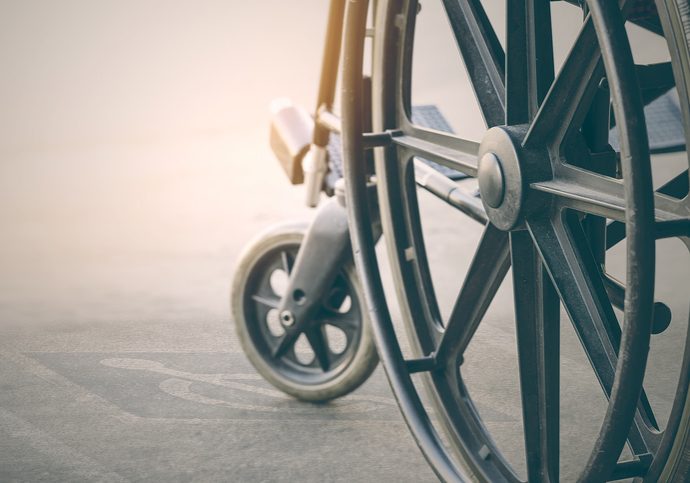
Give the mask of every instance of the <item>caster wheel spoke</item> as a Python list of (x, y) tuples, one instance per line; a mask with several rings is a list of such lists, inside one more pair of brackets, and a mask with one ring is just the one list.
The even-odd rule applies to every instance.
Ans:
[(320, 319), (323, 324), (327, 325), (331, 325), (336, 327), (344, 331), (348, 336), (348, 337), (353, 336), (358, 328), (359, 323), (358, 319), (348, 314), (342, 314), (334, 315), (328, 314)]
[(288, 332), (278, 339), (273, 348), (271, 355), (272, 358), (277, 360), (283, 357), (287, 354), (292, 350), (294, 350), (295, 345), (299, 337), (300, 333), (296, 331)]
[(294, 256), (287, 252), (288, 251), (285, 251), (281, 252), (281, 259), (282, 267), (286, 274), (290, 275), (292, 272), (292, 268), (294, 264)]
[(331, 364), (331, 355), (326, 334), (322, 325), (317, 325), (306, 330), (305, 334), (310, 344), (315, 355), (316, 360), (323, 371), (327, 371), (330, 370)]
[(280, 303), (280, 299), (273, 297), (258, 295), (252, 295), (252, 300), (259, 304), (273, 309), (277, 309)]

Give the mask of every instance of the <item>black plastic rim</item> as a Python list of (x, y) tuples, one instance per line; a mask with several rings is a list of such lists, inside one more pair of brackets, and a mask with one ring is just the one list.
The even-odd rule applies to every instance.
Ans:
[[(279, 272), (289, 276), (290, 260), (294, 261), (299, 250), (299, 243), (285, 243), (267, 250), (254, 264), (252, 271), (248, 278), (243, 296), (244, 312), (250, 337), (257, 350), (271, 369), (285, 378), (300, 385), (313, 386), (321, 385), (336, 378), (345, 371), (354, 358), (362, 337), (361, 308), (350, 279), (344, 269), (338, 274), (327, 298), (323, 302), (321, 307), (310, 326), (319, 328), (324, 331), (327, 325), (335, 327), (345, 335), (345, 345), (334, 350), (334, 341), (324, 334), (332, 357), (330, 367), (325, 371), (314, 356), (311, 361), (300, 360), (294, 346), (280, 357), (274, 357), (273, 353), (282, 334), (278, 331), (280, 327), (277, 310), (281, 294), (272, 287), (271, 278), (274, 273)], [(275, 322), (269, 326), (269, 318), (274, 318)]]
[[(490, 95), (479, 99), (488, 126), (506, 123), (516, 127), (508, 132), (525, 148), (549, 144), (552, 172), (532, 173), (527, 185), (552, 209), (527, 211), (519, 231), (509, 227), (510, 235), (488, 226), (479, 249), (495, 257), (492, 279), (505, 275), (507, 255), (512, 252), (517, 281), (533, 281), (533, 289), (517, 296), (523, 299), (517, 306), (519, 320), (535, 319), (542, 325), (526, 324), (520, 337), (536, 351), (558, 335), (543, 325), (559, 296), (580, 325), (589, 317), (595, 322), (584, 344), (599, 351), (595, 363), (604, 363), (609, 368), (595, 367), (611, 402), (599, 437), (581, 479), (595, 481), (626, 470), (615, 466), (632, 420), (637, 432), (630, 437), (635, 450), (655, 448), (660, 439), (645, 408), (635, 411), (644, 373), (653, 299), (654, 247), (654, 201), (657, 206), (657, 222), (687, 218), (687, 203), (656, 195), (652, 200), (651, 177), (642, 110), (630, 52), (619, 9), (613, 2), (589, 1), (592, 14), (578, 40), (580, 48), (561, 72), (550, 92), (549, 65), (521, 73), (519, 63), (540, 47), (533, 39), (545, 33), (533, 27), (548, 18), (548, 1), (524, 2), (526, 9), (515, 8), (512, 15), (524, 15), (524, 31), (512, 37), (515, 43), (526, 42), (528, 48), (508, 48), (508, 74), (503, 73), (503, 59), (496, 50), (477, 1), (444, 1), (458, 36), (481, 36), (481, 48), (462, 53), (466, 64), (473, 53), (477, 56), (470, 70), (479, 74)], [(414, 194), (410, 156), (423, 156), (474, 176), (478, 166), (468, 160), (468, 143), (412, 126), (409, 121), (409, 62), (404, 62), (412, 47), (403, 37), (413, 33), (414, 23), (399, 20), (413, 18), (417, 3), (400, 1), (388, 10), (378, 10), (377, 45), (387, 53), (383, 66), (385, 81), (374, 85), (375, 103), (385, 107), (376, 129), (395, 132), (386, 163), (378, 163), (377, 172), (386, 235), (403, 283), (403, 299), (408, 302), (406, 319), (414, 322), (422, 355), (435, 359), (444, 348), (444, 324), (439, 322), (425, 265), (423, 244), (414, 210), (406, 209)], [(366, 167), (362, 160), (360, 85), (364, 26), (367, 2), (351, 1), (348, 11), (345, 82), (343, 88), (344, 144), (356, 259), (373, 317), (374, 331), (382, 360), (409, 425), (430, 463), (444, 480), (462, 477), (426, 418), (395, 339), (380, 282), (365, 199)], [(573, 132), (570, 123), (560, 130), (562, 112), (549, 112), (562, 98), (568, 121), (582, 117), (577, 105), (595, 95), (596, 72), (606, 73), (617, 119), (626, 119), (620, 126), (624, 183), (612, 183), (604, 176), (590, 176), (570, 163), (559, 163), (558, 154), (570, 159), (572, 146), (560, 143)], [(613, 311), (601, 306), (606, 294), (594, 258), (588, 255), (579, 221), (568, 213), (571, 209), (625, 222), (628, 242), (628, 284), (623, 335), (599, 334)], [(470, 402), (465, 403), (466, 390), (456, 375), (462, 352), (449, 351), (455, 357), (431, 375), (437, 394), (447, 394), (446, 419), (462, 437), (455, 438), (474, 474), (493, 481), (517, 479), (494, 448)], [(538, 431), (525, 437), (537, 445), (527, 457), (530, 482), (557, 478), (558, 458), (550, 453), (558, 433)], [(541, 379), (558, 376), (542, 373), (535, 382), (534, 412), (524, 417), (548, 418), (553, 395)], [(544, 363), (543, 356), (521, 361), (525, 371)], [(478, 255), (473, 263), (477, 273), (486, 272)], [(578, 184), (593, 189), (588, 193), (577, 192)], [(417, 254), (413, 268), (408, 257), (409, 252)], [(602, 195), (611, 195), (614, 202), (607, 205)], [(624, 358), (615, 356), (618, 343)], [(602, 56), (592, 55), (601, 46)], [(508, 89), (500, 86), (506, 76)], [(541, 271), (542, 260), (548, 273)]]

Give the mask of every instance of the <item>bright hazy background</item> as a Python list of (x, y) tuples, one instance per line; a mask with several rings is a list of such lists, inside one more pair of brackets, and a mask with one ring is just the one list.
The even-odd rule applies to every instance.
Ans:
[[(147, 329), (136, 321), (165, 318), (169, 323), (227, 318), (229, 278), (240, 248), (260, 229), (286, 217), (307, 217), (300, 191), (290, 187), (268, 149), (268, 105), (273, 96), (286, 95), (311, 108), (315, 98), (327, 6), (326, 1), (130, 0), (0, 0), (0, 302), (0, 324), (14, 327), (19, 337), (29, 322), (60, 322), (80, 332), (99, 322), (132, 321), (131, 329), (145, 339)], [(187, 342), (217, 340), (215, 332), (205, 340), (203, 332), (189, 333)], [(65, 344), (79, 343), (73, 332)], [(125, 337), (127, 327), (116, 328)]]

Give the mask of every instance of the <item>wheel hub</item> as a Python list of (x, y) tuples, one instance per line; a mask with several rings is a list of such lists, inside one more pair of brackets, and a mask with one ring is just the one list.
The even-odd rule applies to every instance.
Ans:
[(508, 230), (515, 228), (520, 222), (524, 195), (522, 170), (520, 158), (520, 147), (519, 140), (522, 136), (509, 127), (494, 127), (486, 133), (480, 145), (478, 179), (481, 198), (490, 221), (499, 229)]
[(295, 322), (295, 318), (292, 312), (288, 310), (283, 310), (280, 314), (280, 319), (283, 325), (287, 327), (291, 327)]
[[(524, 220), (526, 209), (526, 201), (529, 183), (549, 177), (550, 163), (547, 150), (524, 149), (521, 144), (527, 126), (502, 126), (492, 128), (486, 133), (480, 145), (479, 152), (478, 183), (482, 201), (490, 222), (500, 229), (506, 231), (518, 228)], [(536, 209), (547, 209), (548, 201), (529, 204)]]

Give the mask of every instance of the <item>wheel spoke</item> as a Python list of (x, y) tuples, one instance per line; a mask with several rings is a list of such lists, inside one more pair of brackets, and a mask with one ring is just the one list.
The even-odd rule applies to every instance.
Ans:
[(690, 179), (689, 180), (688, 170), (686, 169), (667, 182), (657, 190), (658, 192), (675, 198), (682, 199), (688, 195)]
[(625, 207), (624, 186), (622, 181), (570, 166), (563, 166), (558, 175), (552, 180), (542, 182), (532, 183), (530, 188), (555, 195), (559, 206), (620, 221), (625, 221)]
[[(596, 262), (594, 256), (590, 256), (590, 252), (585, 249), (583, 257), (587, 259), (588, 276), (595, 281), (600, 281), (606, 292), (611, 304), (615, 306), (615, 302), (612, 297), (605, 278), (602, 265)], [(643, 387), (640, 397), (638, 408), (640, 413), (636, 416), (641, 416), (644, 422), (644, 426), (658, 429), (658, 424), (654, 412)], [(617, 355), (619, 352), (622, 334), (620, 325), (616, 317), (606, 319), (607, 324), (605, 327), (608, 337)], [(569, 224), (569, 228), (573, 238), (579, 240), (576, 244), (583, 247), (586, 246), (592, 247), (589, 243), (583, 227), (573, 215), (572, 220)], [(624, 291), (622, 297), (623, 301), (625, 297)]]
[(471, 340), (489, 305), (493, 299), (510, 266), (508, 243), (508, 234), (496, 228), (491, 224), (487, 224), (484, 232), (450, 316), (436, 353), (436, 360), (443, 364), (447, 362), (452, 363), (461, 355)]
[(505, 55), (494, 30), (479, 0), (443, 0), (444, 5), (465, 65), (487, 126), (491, 127), (503, 124), (505, 117), (505, 99), (504, 76)]
[(341, 329), (348, 335), (355, 334), (359, 329), (361, 322), (358, 317), (348, 314), (328, 314), (318, 319), (323, 325), (331, 325)]
[[(588, 15), (573, 46), (567, 56), (557, 77), (540, 108), (523, 142), (524, 146), (545, 145), (558, 148), (563, 140), (571, 133), (577, 132), (588, 111), (599, 84), (604, 75), (603, 65), (598, 41), (592, 18)], [(636, 3), (632, 0), (618, 0), (619, 8), (625, 13)]]
[[(620, 327), (607, 294), (595, 260), (590, 251), (585, 236), (570, 236), (562, 218), (555, 220), (533, 220), (528, 223), (529, 230), (553, 282), (603, 390), (608, 398), (611, 396), (618, 358), (617, 351), (611, 336), (612, 327)], [(629, 440), (635, 452), (641, 454), (648, 452), (650, 444), (647, 440), (650, 436), (649, 429), (637, 414), (629, 436)], [(575, 216), (571, 216), (568, 223), (572, 226), (579, 222)]]
[(595, 93), (600, 77), (597, 73), (601, 71), (601, 53), (599, 49), (595, 29), (589, 16), (585, 21), (576, 41), (569, 53), (530, 127), (523, 144), (527, 146), (545, 145), (552, 146), (558, 146), (571, 128), (583, 120), (589, 105), (588, 99)]
[(287, 353), (290, 348), (294, 347), (295, 344), (300, 334), (298, 331), (288, 331), (279, 338), (272, 351), (272, 357), (275, 359), (279, 358), (283, 356)]
[(348, 288), (343, 279), (339, 278), (336, 278), (331, 289), (327, 294), (326, 298), (322, 304), (324, 309), (332, 313), (338, 313), (348, 296)]
[(393, 143), (406, 149), (411, 155), (430, 160), (473, 177), (477, 176), (477, 156), (479, 145), (474, 142), (458, 138), (450, 134), (422, 129), (410, 126), (409, 128), (410, 134), (398, 135), (392, 138)]
[(507, 38), (506, 77), (506, 124), (510, 125), (527, 123), (534, 117), (553, 80), (554, 74), (550, 4), (550, 0), (516, 0), (507, 2), (507, 23), (506, 34)]
[[(529, 186), (533, 189), (555, 195), (561, 208), (567, 208), (623, 222), (625, 221), (626, 204), (623, 181), (572, 166), (568, 165), (559, 166), (558, 172), (553, 180), (533, 183)], [(660, 193), (655, 193), (654, 197), (655, 209), (655, 218), (659, 221), (679, 219), (687, 217), (687, 208), (677, 200)]]
[(553, 222), (540, 220), (528, 222), (529, 229), (542, 258), (570, 318), (584, 345), (589, 358), (605, 391), (609, 394), (613, 381), (616, 356), (614, 347), (610, 344), (606, 327), (612, 325), (615, 314), (607, 297), (603, 286), (595, 287), (596, 280), (589, 277), (581, 253), (571, 241), (562, 221)]
[(286, 251), (282, 251), (281, 254), (281, 263), (284, 271), (289, 275), (291, 274), (294, 262), (294, 260), (292, 256)]
[(330, 368), (331, 359), (327, 339), (322, 325), (317, 325), (306, 330), (305, 334), (310, 344), (315, 355), (316, 360), (323, 371), (328, 371)]
[(271, 308), (276, 309), (279, 307), (280, 301), (278, 298), (267, 297), (256, 294), (251, 296), (252, 300), (261, 305)]
[[(656, 192), (680, 200), (676, 203), (683, 205), (681, 200), (688, 195), (688, 187), (689, 181), (687, 169), (659, 188)], [(608, 250), (617, 244), (625, 238), (625, 227), (624, 223), (617, 221), (613, 221), (607, 225), (606, 241)], [(669, 203), (674, 203), (674, 200), (668, 200)], [(677, 208), (682, 209), (681, 205)], [(690, 215), (688, 212), (686, 216)]]
[(548, 481), (559, 481), (559, 433), (560, 311), (558, 297), (544, 269), (528, 232), (517, 231), (511, 233), (510, 238), (516, 320), (516, 328), (523, 416), (523, 423), (529, 482)]

